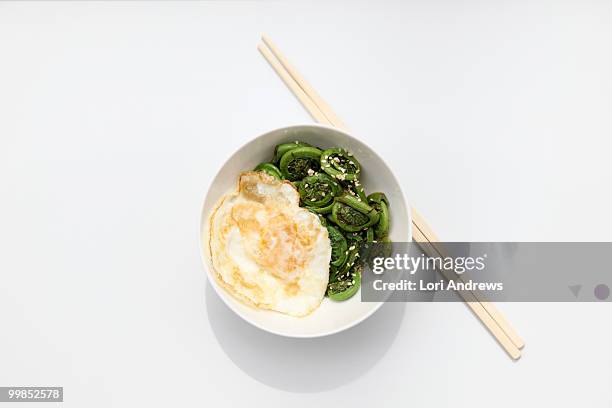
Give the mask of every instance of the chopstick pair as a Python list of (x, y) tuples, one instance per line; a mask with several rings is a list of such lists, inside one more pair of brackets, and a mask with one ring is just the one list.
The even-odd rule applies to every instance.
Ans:
[[(304, 107), (317, 122), (333, 126), (341, 130), (348, 131), (347, 127), (338, 117), (331, 108), (299, 73), (266, 35), (262, 35), (262, 43), (258, 44), (258, 49), (264, 57)], [(495, 338), (513, 360), (519, 359), (521, 355), (520, 349), (524, 348), (524, 342), (503, 316), (491, 302), (487, 301), (483, 294), (478, 291), (458, 291), (458, 293), (471, 310)], [(428, 256), (445, 258), (445, 252), (442, 245), (433, 231), (416, 210), (412, 207), (413, 239)], [(450, 271), (440, 271), (446, 279), (455, 279), (463, 282), (463, 277)]]

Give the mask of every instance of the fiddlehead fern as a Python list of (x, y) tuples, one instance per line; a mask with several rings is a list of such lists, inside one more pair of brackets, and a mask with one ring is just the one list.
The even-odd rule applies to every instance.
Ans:
[(379, 216), (376, 210), (366, 203), (358, 200), (356, 197), (346, 194), (335, 198), (335, 202), (332, 207), (332, 211), (330, 219), (342, 229), (349, 232), (354, 232), (364, 230), (378, 222)]
[(337, 301), (343, 301), (349, 299), (357, 293), (361, 283), (361, 272), (363, 268), (363, 264), (359, 262), (354, 264), (349, 270), (346, 279), (338, 280), (329, 284), (327, 291), (327, 296), (331, 299)]
[(283, 177), (291, 181), (301, 180), (308, 176), (314, 175), (314, 173), (320, 171), (320, 162), (321, 150), (314, 147), (298, 147), (285, 152), (280, 160), (279, 166)]
[(273, 163), (278, 164), (281, 158), (285, 153), (298, 147), (313, 147), (309, 144), (304, 142), (298, 141), (293, 142), (283, 143), (276, 146), (274, 152)]
[(384, 193), (377, 192), (369, 195), (368, 198), (368, 202), (379, 214), (379, 220), (374, 229), (375, 235), (377, 239), (381, 239), (388, 236), (390, 224), (389, 207), (388, 199)]
[(335, 267), (341, 267), (345, 262), (347, 258), (347, 248), (348, 248), (346, 240), (339, 230), (332, 226), (328, 224), (327, 228), (332, 250), (332, 252), (330, 264)]
[(334, 197), (339, 194), (342, 190), (341, 186), (329, 176), (323, 172), (316, 175), (305, 177), (298, 185), (298, 190), (302, 202), (305, 206), (318, 208), (330, 206), (328, 205), (333, 202)]
[(282, 180), (282, 175), (280, 171), (274, 164), (265, 162), (261, 163), (254, 168), (255, 171), (262, 171), (280, 180)]
[(334, 149), (329, 149), (322, 152), (320, 161), (321, 163), (321, 167), (326, 173), (335, 178), (342, 181), (351, 181), (357, 179), (361, 171), (361, 167), (358, 161), (349, 153), (345, 149), (339, 148), (332, 148)]

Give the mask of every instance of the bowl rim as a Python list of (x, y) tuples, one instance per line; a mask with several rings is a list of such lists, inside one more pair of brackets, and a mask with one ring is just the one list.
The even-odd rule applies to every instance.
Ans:
[(284, 126), (263, 132), (254, 137), (247, 140), (234, 150), (228, 158), (223, 163), (212, 178), (204, 196), (200, 209), (199, 244), (200, 257), (207, 277), (207, 283), (211, 286), (222, 301), (229, 309), (246, 322), (255, 327), (266, 332), (280, 336), (290, 338), (317, 338), (329, 336), (342, 332), (358, 325), (373, 315), (386, 302), (371, 302), (377, 305), (362, 316), (351, 322), (331, 330), (319, 333), (305, 334), (291, 334), (273, 329), (259, 324), (241, 313), (228, 299), (231, 295), (226, 293), (215, 280), (209, 267), (204, 248), (203, 227), (208, 218), (207, 214), (204, 214), (205, 207), (209, 192), (212, 185), (227, 162), (239, 151), (245, 148), (248, 144), (269, 134), (283, 131), (295, 128), (302, 128), (306, 127), (332, 130), (342, 134), (348, 138), (355, 140), (367, 147), (370, 151), (388, 170), (396, 184), (406, 207), (408, 223), (408, 237), (412, 240), (412, 215), (411, 208), (398, 180), (395, 174), (384, 159), (368, 144), (362, 140), (345, 131), (332, 126), (314, 123), (298, 124)]

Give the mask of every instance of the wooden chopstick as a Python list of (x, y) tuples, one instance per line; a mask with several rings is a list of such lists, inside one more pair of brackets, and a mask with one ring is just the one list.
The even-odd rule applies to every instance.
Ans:
[(347, 126), (338, 117), (331, 108), (299, 73), (284, 56), (272, 41), (263, 33), (262, 38), (263, 43), (268, 46), (272, 53), (289, 74), (302, 89), (305, 93), (317, 106), (322, 114), (326, 117), (327, 121), (322, 123), (330, 124), (335, 127), (342, 130), (347, 130)]
[[(498, 310), (493, 303), (488, 301), (481, 291), (473, 290), (472, 293), (476, 299), (510, 339), (515, 346), (519, 349), (524, 348), (524, 342), (518, 334), (504, 317)], [(419, 230), (427, 240), (433, 246), (439, 257), (444, 258), (448, 255), (447, 254), (436, 235), (415, 208), (412, 208), (412, 214), (413, 226)], [(460, 275), (456, 275), (459, 281), (465, 282), (464, 278)]]
[(328, 121), (325, 115), (321, 112), (319, 108), (305, 92), (288, 72), (284, 69), (282, 65), (274, 56), (268, 47), (263, 44), (259, 44), (258, 49), (289, 88), (294, 94), (304, 107), (313, 117), (318, 123), (327, 123)]
[[(465, 303), (481, 322), (490, 332), (510, 357), (515, 360), (521, 358), (521, 353), (518, 347), (514, 344), (510, 338), (501, 328), (493, 318), (476, 298), (471, 291), (456, 290), (456, 291)], [(432, 244), (419, 229), (415, 227), (413, 230), (413, 239), (421, 248), (427, 256), (435, 257), (440, 256)], [(450, 271), (442, 268), (439, 272), (448, 280), (457, 279), (457, 275)]]
[[(317, 122), (331, 125), (342, 130), (348, 130), (346, 125), (338, 118), (328, 105), (288, 61), (268, 37), (264, 35), (262, 39), (263, 43), (257, 47), (265, 58), (306, 109)], [(466, 291), (459, 294), (468, 306), (494, 336), (510, 356), (514, 359), (520, 358), (520, 348), (524, 347), (524, 342), (492, 303), (485, 301), (483, 295), (477, 291)], [(433, 231), (419, 214), (413, 208), (413, 238), (429, 256), (442, 256), (443, 252)]]

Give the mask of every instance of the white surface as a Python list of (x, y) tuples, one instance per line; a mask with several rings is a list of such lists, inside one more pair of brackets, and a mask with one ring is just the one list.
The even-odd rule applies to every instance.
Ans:
[(357, 157), (363, 170), (360, 174), (360, 180), (369, 192), (384, 191), (389, 200), (393, 205), (393, 223), (390, 227), (389, 238), (395, 242), (409, 242), (412, 238), (412, 224), (408, 206), (399, 181), (382, 158), (367, 145), (344, 132), (323, 125), (299, 125), (270, 130), (264, 134), (255, 136), (231, 155), (216, 173), (204, 200), (201, 219), (202, 241), (201, 250), (211, 286), (222, 298), (227, 306), (248, 322), (269, 332), (290, 337), (311, 338), (326, 336), (351, 328), (369, 317), (382, 306), (383, 302), (361, 302), (359, 292), (349, 300), (342, 302), (336, 302), (324, 299), (319, 307), (307, 316), (297, 319), (292, 316), (251, 307), (238, 300), (218, 284), (216, 274), (213, 269), (209, 244), (210, 236), (210, 214), (217, 209), (223, 196), (231, 192), (235, 192), (237, 187), (237, 175), (269, 160), (278, 144), (299, 140), (324, 149), (342, 146)]
[(341, 401), (344, 406), (372, 406), (382, 402), (422, 407), (515, 406), (609, 407), (612, 402), (609, 379), (611, 333), (609, 304), (509, 304), (499, 305), (527, 342), (522, 360), (513, 364), (462, 304), (387, 305), (369, 321), (342, 335), (314, 341), (296, 341), (265, 334), (234, 317), (207, 286), (198, 251), (198, 222), (201, 200), (215, 172), (232, 151), (254, 135), (275, 127), (308, 121), (308, 117), (255, 49), (260, 31), (266, 31), (359, 136), (401, 173), (403, 190), (445, 240), (611, 240), (610, 147), (612, 4), (606, 1), (529, 1), (461, 2), (420, 0), (411, 2), (321, 3), (277, 2), (94, 3), (0, 2), (0, 319), (0, 385), (64, 385), (66, 407), (236, 406), (257, 401), (272, 407), (313, 407)]

